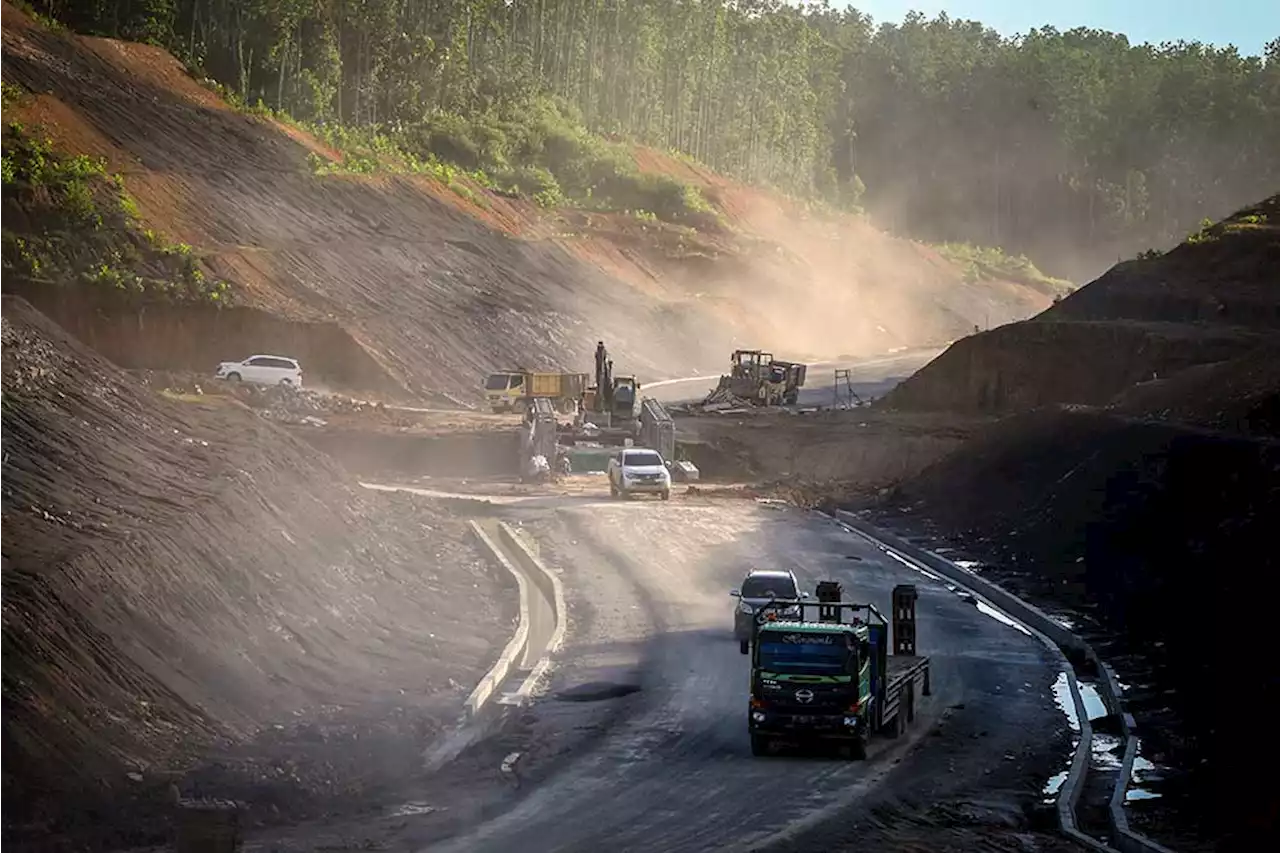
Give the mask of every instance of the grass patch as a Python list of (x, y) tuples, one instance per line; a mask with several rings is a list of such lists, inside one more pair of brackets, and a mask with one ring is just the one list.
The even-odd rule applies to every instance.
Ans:
[(1199, 230), (1188, 235), (1184, 242), (1190, 245), (1194, 245), (1211, 242), (1215, 241), (1219, 235), (1215, 233), (1214, 222), (1210, 219), (1206, 218), (1201, 221)]
[(308, 155), (309, 166), (314, 175), (420, 174), (432, 177), (462, 197), (485, 208), (489, 203), (476, 189), (528, 198), (542, 208), (574, 207), (582, 209), (641, 214), (669, 222), (695, 225), (722, 224), (717, 213), (696, 188), (668, 176), (641, 173), (628, 146), (607, 141), (588, 131), (576, 111), (555, 98), (537, 97), (519, 105), (509, 104), (472, 117), (440, 112), (411, 125), (351, 127), (331, 124), (307, 124), (259, 104), (249, 105), (231, 89), (189, 68), (195, 79), (239, 110), (289, 125), (312, 135), (342, 155), (338, 161), (313, 153)]
[(609, 142), (587, 131), (577, 111), (550, 97), (539, 97), (519, 105), (510, 105), (470, 117), (441, 112), (396, 132), (391, 142), (401, 151), (420, 161), (449, 164), (469, 176), (484, 175), (480, 185), (528, 196), (545, 209), (566, 206), (616, 212), (637, 211), (668, 222), (688, 222), (717, 216), (696, 188), (669, 177), (641, 173), (628, 146)]
[(154, 231), (140, 227), (136, 204), (125, 190), (122, 177), (108, 173), (104, 161), (82, 155), (64, 156), (55, 153), (47, 140), (12, 121), (3, 130), (3, 273), (30, 287), (80, 287), (92, 289), (108, 299), (130, 302), (202, 302), (215, 305), (228, 304), (231, 294), (228, 282), (207, 278), (190, 245), (170, 243)]
[(966, 243), (944, 243), (935, 246), (941, 255), (961, 268), (964, 280), (968, 282), (997, 279), (1019, 282), (1042, 290), (1052, 296), (1059, 297), (1067, 294), (1076, 289), (1071, 282), (1046, 275), (1035, 266), (1025, 255), (1010, 256), (998, 248), (977, 246)]
[(1249, 214), (1228, 221), (1224, 223), (1224, 231), (1228, 233), (1236, 233), (1257, 230), (1265, 228), (1268, 224), (1268, 218), (1266, 214)]

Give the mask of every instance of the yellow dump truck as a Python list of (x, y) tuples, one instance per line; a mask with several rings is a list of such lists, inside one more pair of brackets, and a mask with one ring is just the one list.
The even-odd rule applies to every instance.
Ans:
[(559, 411), (566, 414), (576, 412), (586, 389), (588, 378), (586, 374), (570, 373), (537, 372), (514, 370), (491, 373), (486, 379), (484, 389), (486, 401), (495, 413), (512, 412), (524, 413), (529, 407), (534, 398), (549, 398)]

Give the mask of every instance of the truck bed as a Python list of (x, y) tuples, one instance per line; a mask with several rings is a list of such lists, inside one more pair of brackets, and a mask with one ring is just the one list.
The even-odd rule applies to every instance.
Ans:
[(917, 708), (923, 697), (930, 694), (929, 660), (927, 656), (889, 655), (887, 659), (884, 699), (879, 711), (876, 728), (883, 730), (893, 736), (900, 734), (915, 715)]
[(894, 683), (910, 676), (922, 668), (928, 668), (928, 656), (902, 655), (887, 655), (886, 677), (887, 687), (892, 690)]

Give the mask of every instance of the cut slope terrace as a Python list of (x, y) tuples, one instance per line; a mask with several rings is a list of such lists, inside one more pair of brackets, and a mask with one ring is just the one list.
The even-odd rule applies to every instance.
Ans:
[(724, 225), (698, 229), (608, 212), (542, 212), (530, 201), (425, 174), (387, 172), (367, 175), (318, 173), (315, 163), (340, 155), (303, 129), (233, 108), (190, 76), (172, 56), (154, 47), (51, 31), (4, 3), (3, 80), (26, 94), (5, 113), (52, 139), (58, 152), (105, 158), (109, 171), (121, 173), (143, 224), (192, 247), (207, 275), (229, 281), (241, 316), (187, 306), (149, 312), (106, 312), (98, 302), (36, 283), (6, 279), (6, 291), (23, 294), (121, 366), (205, 371), (219, 360), (284, 348), (313, 364), (312, 378), (336, 387), (382, 385), (396, 394), (473, 396), (480, 376), (501, 365), (587, 369), (596, 339), (608, 340), (618, 367), (650, 378), (718, 369), (735, 346), (763, 347), (801, 357), (882, 352), (896, 346), (951, 340), (970, 329), (1025, 317), (1047, 306), (1053, 295), (1037, 285), (994, 280), (967, 282), (960, 269), (927, 248), (889, 237), (852, 217), (805, 218), (799, 208), (656, 152), (636, 152), (642, 170), (685, 170), (715, 204)]

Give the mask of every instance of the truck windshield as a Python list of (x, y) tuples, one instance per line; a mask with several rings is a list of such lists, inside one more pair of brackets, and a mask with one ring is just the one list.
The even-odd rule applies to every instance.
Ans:
[(492, 374), (487, 379), (485, 385), (486, 390), (496, 391), (497, 390), (504, 390), (508, 387), (510, 376), (509, 374)]
[(795, 586), (789, 577), (772, 575), (752, 575), (744, 579), (741, 590), (742, 598), (774, 598), (793, 599), (799, 597)]
[(632, 452), (626, 454), (624, 464), (628, 466), (638, 467), (649, 466), (660, 466), (663, 464), (661, 458), (657, 453), (649, 452)]
[(843, 673), (851, 659), (850, 651), (846, 644), (846, 637), (833, 635), (814, 635), (804, 639), (810, 641), (780, 641), (787, 638), (772, 638), (767, 636), (761, 636), (758, 653), (758, 669), (770, 672), (814, 672)]

